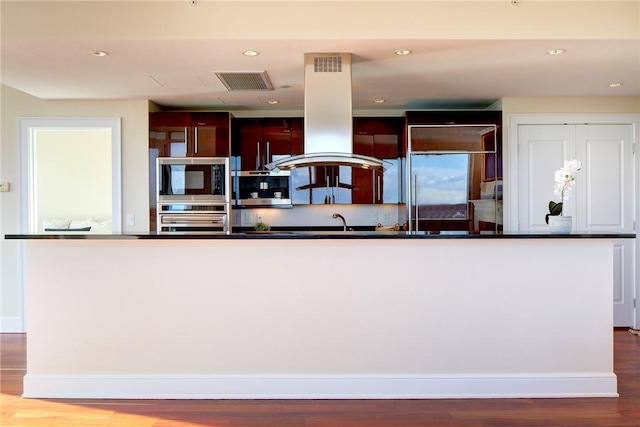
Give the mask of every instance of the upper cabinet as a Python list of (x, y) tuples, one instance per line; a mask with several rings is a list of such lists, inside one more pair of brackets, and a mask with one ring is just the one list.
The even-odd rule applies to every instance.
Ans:
[(150, 114), (150, 148), (157, 149), (159, 157), (228, 157), (230, 153), (230, 114), (219, 112), (159, 112)]
[(353, 118), (353, 153), (380, 158), (385, 162), (385, 169), (372, 171), (356, 168), (352, 169), (352, 180), (355, 188), (352, 194), (352, 203), (357, 204), (399, 203), (401, 199), (401, 185), (400, 150), (403, 140), (404, 118)]
[(257, 170), (264, 170), (266, 164), (279, 159), (293, 155), (303, 153), (303, 118), (264, 118), (260, 119), (233, 119), (232, 153), (233, 157), (240, 158), (240, 169), (244, 171)]

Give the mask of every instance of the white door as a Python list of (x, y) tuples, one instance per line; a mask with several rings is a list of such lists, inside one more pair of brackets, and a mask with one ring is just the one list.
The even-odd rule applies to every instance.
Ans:
[[(573, 126), (559, 125), (519, 125), (518, 130), (518, 153), (519, 157), (518, 198), (518, 211), (519, 215), (518, 224), (518, 231), (548, 231), (548, 226), (545, 222), (545, 216), (548, 212), (549, 201), (561, 201), (553, 194), (554, 178), (554, 172), (562, 166), (565, 159), (575, 158), (575, 130)], [(564, 207), (565, 215), (573, 215), (575, 198), (570, 198)]]
[[(576, 158), (583, 159), (587, 167), (579, 173), (584, 172), (581, 184), (576, 195), (577, 210), (580, 214), (576, 218), (576, 225), (578, 230), (634, 233), (634, 205), (633, 200), (635, 191), (633, 140), (633, 125), (581, 125), (576, 127)], [(630, 239), (618, 239), (614, 243), (614, 326), (634, 326), (634, 241)]]
[[(518, 125), (518, 132), (518, 218), (519, 231), (544, 231), (549, 230), (544, 220), (550, 200), (559, 201), (553, 193), (554, 173), (566, 160), (575, 158), (583, 162), (583, 169), (577, 173), (575, 191), (564, 207), (565, 214), (573, 216), (573, 231), (604, 231), (634, 233), (634, 209), (635, 181), (632, 125)], [(614, 242), (614, 326), (634, 326), (634, 241), (621, 239)]]

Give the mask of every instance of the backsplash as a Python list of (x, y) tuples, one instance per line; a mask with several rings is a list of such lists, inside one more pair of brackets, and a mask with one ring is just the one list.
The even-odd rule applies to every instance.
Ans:
[[(328, 204), (330, 205), (296, 206), (290, 209), (259, 208), (247, 209), (233, 209), (232, 222), (234, 227), (250, 227), (256, 222), (261, 221), (267, 223), (273, 227), (284, 226), (288, 227), (303, 226), (332, 227), (341, 225), (340, 221), (332, 217), (333, 213), (338, 213), (345, 217), (348, 226), (374, 226), (379, 223), (386, 226), (404, 222), (404, 205), (392, 204), (370, 205), (350, 205)], [(400, 214), (403, 220), (399, 221)]]

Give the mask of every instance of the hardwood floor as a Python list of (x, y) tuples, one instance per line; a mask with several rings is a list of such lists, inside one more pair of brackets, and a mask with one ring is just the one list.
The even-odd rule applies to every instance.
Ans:
[(51, 427), (67, 426), (154, 427), (197, 427), (201, 426), (264, 427), (279, 427), (300, 426), (319, 427), (462, 426), (466, 427), (503, 426), (640, 426), (640, 336), (632, 335), (626, 330), (615, 330), (615, 371), (618, 376), (620, 398), (532, 399), (361, 400), (146, 400), (22, 399), (22, 378), (25, 373), (25, 334), (0, 334), (0, 365), (1, 369), (0, 388), (1, 426), (6, 427), (44, 426)]

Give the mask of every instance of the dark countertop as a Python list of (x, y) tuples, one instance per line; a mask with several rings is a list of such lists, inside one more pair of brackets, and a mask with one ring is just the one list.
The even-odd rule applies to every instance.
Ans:
[(552, 234), (548, 232), (513, 232), (495, 233), (491, 232), (476, 234), (472, 234), (465, 232), (442, 232), (438, 234), (415, 234), (403, 231), (340, 231), (322, 230), (320, 231), (280, 231), (258, 232), (253, 231), (235, 232), (229, 235), (223, 234), (160, 234), (153, 232), (145, 232), (110, 234), (72, 233), (14, 234), (8, 234), (3, 237), (7, 239), (32, 240), (50, 240), (69, 239), (92, 240), (170, 240), (235, 239), (365, 239), (520, 239), (597, 238), (636, 238), (635, 233), (585, 232), (576, 232), (568, 234)]

